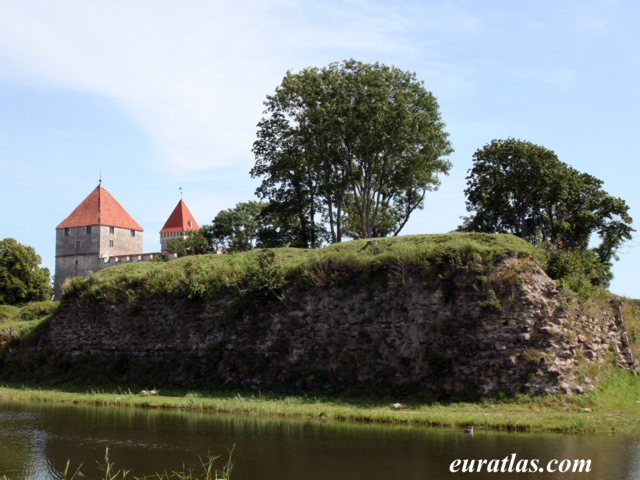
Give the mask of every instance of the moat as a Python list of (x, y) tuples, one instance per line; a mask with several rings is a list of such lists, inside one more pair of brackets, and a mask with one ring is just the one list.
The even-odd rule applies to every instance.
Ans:
[[(131, 476), (180, 469), (183, 464), (197, 466), (199, 456), (210, 454), (226, 456), (228, 449), (234, 448), (233, 458), (235, 465), (231, 478), (235, 480), (258, 480), (401, 479), (412, 480), (453, 478), (465, 475), (449, 473), (449, 465), (455, 458), (502, 458), (514, 453), (520, 458), (538, 458), (542, 460), (583, 458), (592, 460), (592, 472), (577, 474), (512, 474), (519, 479), (552, 479), (559, 478), (629, 480), (640, 478), (640, 435), (609, 435), (511, 434), (476, 431), (472, 437), (458, 430), (343, 424), (315, 421), (270, 419), (241, 416), (171, 412), (151, 410), (3, 403), (0, 407), (0, 473), (10, 478), (35, 480), (59, 478), (69, 458), (73, 467), (81, 464), (90, 478), (96, 474), (96, 461), (102, 460), (106, 447), (117, 467), (131, 469)], [(476, 473), (471, 476), (476, 479), (496, 478), (496, 474)]]

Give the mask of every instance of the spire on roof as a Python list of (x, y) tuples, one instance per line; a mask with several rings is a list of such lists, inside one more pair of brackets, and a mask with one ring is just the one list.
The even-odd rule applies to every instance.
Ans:
[(142, 232), (143, 229), (126, 211), (108, 191), (102, 186), (100, 177), (100, 182), (96, 188), (79, 204), (73, 212), (56, 227), (56, 229), (82, 227), (86, 226), (99, 225), (110, 226), (134, 230)]
[(160, 233), (175, 232), (196, 231), (201, 229), (185, 203), (181, 198), (161, 230)]

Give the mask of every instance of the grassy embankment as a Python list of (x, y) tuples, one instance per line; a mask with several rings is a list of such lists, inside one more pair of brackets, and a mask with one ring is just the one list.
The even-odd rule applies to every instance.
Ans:
[[(346, 399), (321, 397), (264, 395), (252, 393), (162, 391), (160, 396), (143, 396), (118, 388), (88, 389), (84, 387), (46, 389), (12, 386), (0, 387), (0, 400), (70, 403), (119, 407), (171, 408), (175, 409), (332, 420), (457, 427), (472, 424), (479, 428), (510, 430), (576, 432), (615, 431), (640, 431), (640, 380), (623, 372), (610, 372), (593, 392), (578, 396), (519, 396), (505, 400), (487, 399), (476, 403), (426, 404), (418, 399), (400, 399), (404, 406), (396, 409), (391, 405), (398, 399)], [(76, 279), (67, 286), (66, 294), (94, 301), (123, 299), (137, 302), (156, 295), (186, 296), (197, 299), (233, 292), (239, 296), (256, 291), (276, 290), (286, 285), (322, 285), (332, 282), (344, 272), (366, 273), (387, 265), (401, 279), (410, 268), (429, 268), (438, 263), (487, 272), (498, 258), (514, 254), (544, 263), (544, 256), (524, 241), (511, 236), (476, 234), (448, 234), (354, 241), (317, 250), (275, 249), (273, 258), (267, 258), (258, 251), (222, 256), (213, 255), (185, 258), (166, 263), (141, 263), (106, 269), (87, 279)], [(637, 351), (638, 304), (629, 301), (624, 308), (634, 347)], [(14, 310), (12, 319), (1, 321), (12, 323), (24, 336), (40, 322), (32, 320), (29, 328), (19, 329), (18, 313)]]
[(47, 321), (58, 306), (59, 302), (47, 301), (41, 301), (39, 302), (32, 302), (22, 306), (4, 305), (0, 305), (0, 356), (3, 350), (11, 344), (37, 334), (39, 326), (44, 327)]
[(125, 299), (130, 302), (157, 296), (185, 296), (194, 300), (214, 297), (221, 294), (252, 295), (257, 291), (276, 290), (286, 286), (308, 287), (348, 281), (355, 275), (362, 277), (386, 267), (396, 274), (399, 282), (410, 268), (430, 269), (437, 265), (480, 271), (490, 269), (496, 260), (507, 255), (516, 255), (543, 260), (543, 255), (522, 239), (508, 235), (454, 233), (437, 235), (419, 235), (400, 237), (350, 241), (315, 250), (288, 248), (249, 251), (226, 255), (205, 255), (181, 258), (170, 262), (151, 262), (132, 264), (103, 270), (88, 278), (76, 278), (66, 285), (65, 296), (100, 301), (113, 301)]

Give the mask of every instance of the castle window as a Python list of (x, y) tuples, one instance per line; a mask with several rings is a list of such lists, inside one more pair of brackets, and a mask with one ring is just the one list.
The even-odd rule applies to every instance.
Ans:
[(65, 228), (64, 231), (64, 236), (67, 237), (69, 236), (69, 228)]
[(86, 228), (86, 232), (87, 234), (91, 234), (92, 230), (92, 227), (91, 226), (87, 226)]
[(109, 240), (109, 247), (112, 248), (114, 247), (114, 242), (113, 240)]
[(130, 233), (131, 237), (135, 237), (135, 230), (130, 230)]
[(114, 234), (115, 232), (115, 227), (111, 226), (110, 228), (109, 226), (109, 232), (110, 234)]

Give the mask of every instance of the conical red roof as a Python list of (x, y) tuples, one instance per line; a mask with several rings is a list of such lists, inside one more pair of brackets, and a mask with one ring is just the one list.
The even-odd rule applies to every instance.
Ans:
[(99, 184), (67, 218), (62, 221), (55, 229), (69, 228), (98, 225), (110, 226), (134, 230), (142, 232), (143, 229), (126, 211), (108, 191)]
[(180, 200), (161, 230), (160, 233), (176, 232), (182, 232), (186, 231), (199, 230), (200, 228), (198, 224), (183, 200)]

